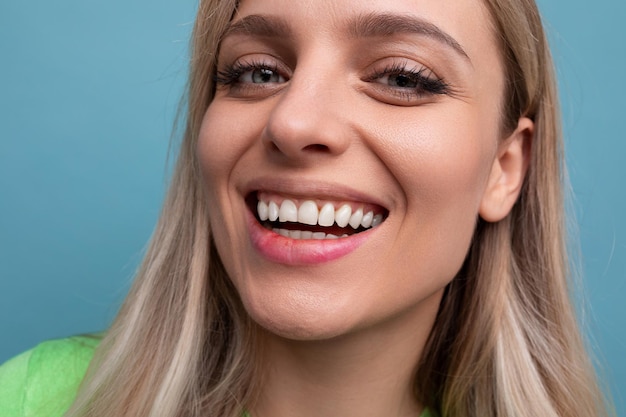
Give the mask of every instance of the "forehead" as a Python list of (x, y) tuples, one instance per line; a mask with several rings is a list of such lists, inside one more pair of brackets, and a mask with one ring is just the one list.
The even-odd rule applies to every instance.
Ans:
[(314, 37), (322, 38), (326, 35), (333, 39), (342, 35), (347, 36), (354, 35), (355, 22), (362, 21), (362, 17), (370, 17), (379, 15), (394, 16), (412, 19), (423, 23), (421, 31), (441, 34), (438, 39), (469, 56), (479, 56), (489, 51), (497, 52), (495, 39), (489, 13), (481, 0), (305, 0), (241, 0), (235, 18), (234, 22), (251, 15), (275, 16), (281, 18), (284, 34), (292, 38), (305, 40)]

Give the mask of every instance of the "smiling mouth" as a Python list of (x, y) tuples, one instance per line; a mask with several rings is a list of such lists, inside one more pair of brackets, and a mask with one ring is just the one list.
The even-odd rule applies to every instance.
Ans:
[(345, 238), (377, 227), (386, 219), (388, 212), (383, 207), (366, 203), (293, 198), (267, 192), (258, 191), (249, 194), (246, 200), (247, 205), (258, 221), (263, 227), (285, 237), (299, 240), (308, 239), (320, 240)]

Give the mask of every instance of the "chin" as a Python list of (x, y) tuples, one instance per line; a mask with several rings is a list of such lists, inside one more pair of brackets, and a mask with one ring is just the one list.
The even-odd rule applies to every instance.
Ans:
[(354, 328), (346, 318), (355, 315), (341, 312), (339, 306), (313, 301), (310, 297), (306, 301), (290, 299), (281, 301), (257, 300), (244, 300), (244, 307), (253, 321), (266, 331), (278, 337), (298, 341), (318, 341), (331, 339), (350, 332)]

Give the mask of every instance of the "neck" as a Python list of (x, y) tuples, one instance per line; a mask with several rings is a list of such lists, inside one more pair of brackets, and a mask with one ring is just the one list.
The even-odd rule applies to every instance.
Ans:
[(411, 312), (375, 327), (327, 340), (305, 341), (294, 341), (264, 332), (262, 337), (264, 344), (262, 363), (267, 367), (258, 400), (251, 408), (252, 417), (334, 417), (338, 416), (381, 417), (418, 417), (423, 409), (416, 399), (413, 386), (417, 364), (435, 319), (437, 308), (429, 308), (429, 314)]

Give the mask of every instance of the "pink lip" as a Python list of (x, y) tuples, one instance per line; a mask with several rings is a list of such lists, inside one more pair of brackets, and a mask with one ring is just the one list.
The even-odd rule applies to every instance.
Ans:
[(288, 238), (273, 232), (263, 227), (249, 211), (248, 213), (248, 226), (252, 245), (261, 255), (270, 261), (287, 265), (313, 265), (332, 261), (347, 255), (356, 250), (371, 235), (371, 231), (366, 231), (344, 238), (328, 240), (300, 240)]

